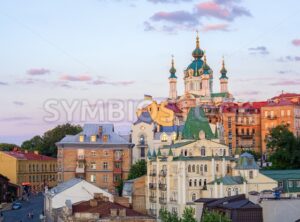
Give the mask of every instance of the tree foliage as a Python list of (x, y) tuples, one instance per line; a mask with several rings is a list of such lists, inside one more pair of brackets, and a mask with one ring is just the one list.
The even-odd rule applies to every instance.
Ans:
[(0, 143), (0, 151), (9, 151), (14, 150), (12, 149), (16, 147), (19, 148), (19, 146), (15, 144), (4, 143)]
[(178, 216), (177, 213), (172, 213), (163, 208), (161, 210), (160, 208), (159, 214), (160, 220), (163, 222), (181, 222), (181, 220)]
[(25, 141), (21, 144), (22, 149), (34, 150), (38, 150), (40, 153), (44, 155), (56, 157), (57, 153), (57, 148), (55, 144), (56, 143), (58, 142), (67, 135), (74, 135), (82, 131), (82, 130), (81, 126), (77, 125), (72, 125), (68, 123), (63, 125), (58, 125), (58, 126), (44, 133), (43, 136), (35, 136), (31, 139), (27, 141)]
[(194, 218), (195, 212), (194, 208), (190, 207), (186, 207), (188, 208), (185, 208), (182, 216), (181, 222), (196, 222), (196, 219)]
[(145, 160), (140, 160), (138, 161), (131, 166), (128, 176), (128, 180), (134, 179), (140, 177), (144, 175), (146, 175), (147, 171), (147, 165)]
[(201, 221), (202, 222), (231, 222), (232, 220), (225, 215), (222, 214), (215, 211), (206, 211), (208, 210), (204, 211)]
[(285, 125), (280, 125), (272, 129), (271, 128), (269, 135), (266, 140), (267, 144), (267, 148), (270, 154), (269, 159), (272, 163), (272, 169), (293, 169), (300, 168), (300, 138), (295, 137), (293, 133), (289, 131), (288, 127)]

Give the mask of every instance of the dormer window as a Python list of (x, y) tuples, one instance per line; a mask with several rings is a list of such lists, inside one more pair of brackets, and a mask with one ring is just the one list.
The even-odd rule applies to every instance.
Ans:
[(79, 142), (84, 142), (85, 135), (79, 135)]
[(168, 138), (166, 134), (162, 134), (161, 138), (161, 142), (167, 142)]
[(174, 133), (172, 135), (172, 140), (175, 141), (177, 139), (177, 135), (178, 134)]
[(97, 136), (96, 135), (92, 135), (90, 138), (91, 143), (92, 142), (96, 142)]

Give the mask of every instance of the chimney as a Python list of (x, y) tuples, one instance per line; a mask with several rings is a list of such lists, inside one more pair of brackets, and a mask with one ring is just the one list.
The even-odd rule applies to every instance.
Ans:
[(95, 199), (91, 199), (90, 202), (90, 206), (93, 207), (97, 207), (98, 205), (98, 201)]
[(119, 209), (119, 216), (122, 217), (126, 217), (126, 210), (124, 207), (123, 209)]
[(118, 216), (117, 211), (119, 210), (115, 209), (110, 209), (110, 215), (113, 217), (117, 217)]
[(34, 154), (39, 155), (39, 151), (38, 150), (34, 150)]

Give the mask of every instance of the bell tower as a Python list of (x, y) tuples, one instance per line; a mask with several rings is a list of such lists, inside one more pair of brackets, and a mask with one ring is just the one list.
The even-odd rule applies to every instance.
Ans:
[(169, 71), (170, 72), (169, 81), (169, 99), (174, 100), (174, 102), (177, 98), (177, 81), (176, 70), (174, 66), (174, 56), (172, 55), (171, 67)]

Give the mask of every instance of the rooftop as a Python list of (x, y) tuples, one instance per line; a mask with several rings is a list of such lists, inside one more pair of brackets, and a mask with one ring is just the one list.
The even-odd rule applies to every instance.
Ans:
[(278, 181), (279, 180), (296, 179), (300, 179), (300, 169), (296, 169), (292, 170), (260, 170), (260, 173), (264, 174), (264, 175), (269, 177), (273, 179)]
[(32, 152), (21, 151), (19, 150), (17, 151), (2, 151), (2, 152), (19, 160), (28, 160), (45, 161), (56, 161), (56, 158), (50, 157), (43, 155)]

